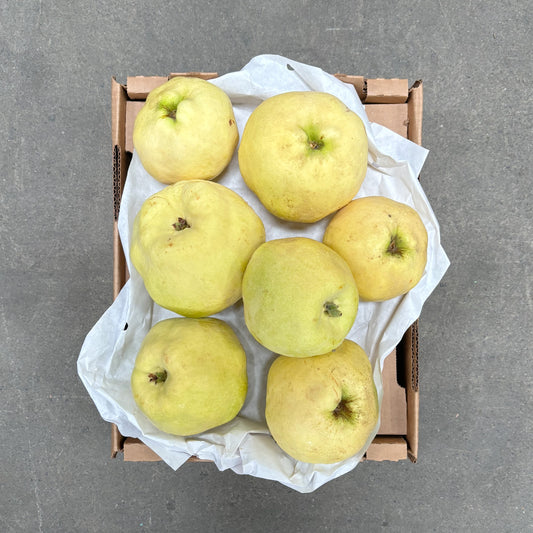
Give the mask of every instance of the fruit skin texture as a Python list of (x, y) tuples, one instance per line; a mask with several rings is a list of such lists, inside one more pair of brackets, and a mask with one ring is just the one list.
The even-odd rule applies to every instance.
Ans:
[(358, 307), (358, 294), (356, 285), (348, 265), (338, 254), (320, 242), (305, 237), (294, 237), (268, 241), (255, 251), (246, 269), (243, 279), (243, 302), (245, 323), (250, 332), (259, 343), (275, 353), (295, 357), (306, 357), (328, 352), (340, 345), (354, 323)]
[(280, 356), (272, 364), (268, 374), (266, 397), (266, 421), (273, 438), (284, 451), (296, 460), (311, 463), (336, 463), (352, 456), (362, 449), (377, 424), (379, 413), (377, 393), (372, 377), (372, 370), (367, 355), (359, 345), (346, 339), (335, 351), (318, 356), (298, 359)]
[(365, 127), (360, 118), (332, 94), (313, 91), (295, 91), (274, 96), (262, 102), (251, 114), (245, 126), (238, 153), (240, 170), (245, 182), (272, 214), (284, 220), (310, 223), (321, 219), (342, 207), (354, 197), (364, 180), (367, 168), (368, 142)]
[(192, 77), (175, 77), (149, 93), (146, 102), (137, 115), (133, 131), (133, 144), (144, 167), (150, 175), (162, 183), (171, 184), (181, 180), (200, 179), (212, 179), (220, 174), (231, 160), (239, 139), (239, 135), (230, 99), (223, 90), (204, 80)]
[(323, 242), (338, 252), (349, 264), (357, 284), (361, 300), (374, 301), (383, 301), (405, 294), (419, 282), (424, 272), (427, 260), (427, 231), (418, 213), (408, 205), (380, 196), (373, 196), (353, 200), (336, 214), (329, 223), (325, 231)]
[(157, 428), (167, 433), (184, 436), (197, 434), (230, 421), (238, 414), (245, 400), (247, 389), (246, 355), (237, 337), (229, 325), (219, 319), (211, 318), (194, 319), (186, 318), (170, 318), (157, 323), (150, 330), (144, 340), (137, 356), (131, 378), (131, 386), (134, 399), (141, 410)]
[(238, 301), (241, 296), (242, 277), (249, 259), (256, 248), (265, 241), (265, 229), (261, 220), (252, 209), (237, 193), (215, 182), (199, 180), (179, 182), (165, 188), (145, 201), (134, 221), (130, 249), (132, 263), (143, 279), (148, 293), (157, 304), (184, 316), (193, 317), (209, 316), (222, 310)]

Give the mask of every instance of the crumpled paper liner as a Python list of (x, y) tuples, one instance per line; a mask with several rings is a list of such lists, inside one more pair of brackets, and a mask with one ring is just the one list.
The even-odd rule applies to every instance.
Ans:
[[(212, 460), (220, 470), (231, 468), (234, 472), (277, 481), (300, 492), (311, 492), (327, 482), (351, 470), (358, 464), (379, 428), (379, 422), (363, 449), (354, 457), (333, 465), (314, 465), (295, 461), (279, 448), (269, 434), (264, 417), (266, 378), (269, 366), (276, 356), (257, 343), (245, 328), (241, 301), (215, 316), (232, 325), (246, 352), (249, 387), (246, 401), (239, 415), (232, 421), (211, 431), (192, 437), (179, 437), (166, 434), (155, 428), (136, 406), (130, 388), (130, 376), (140, 344), (152, 325), (163, 319), (177, 315), (154, 304), (146, 291), (142, 280), (129, 261), (129, 242), (133, 220), (145, 199), (165, 187), (146, 173), (135, 152), (128, 171), (121, 203), (118, 227), (131, 277), (115, 300), (87, 335), (78, 358), (78, 373), (103, 419), (116, 424), (122, 435), (139, 438), (175, 470), (191, 456)], [(439, 226), (418, 179), (428, 151), (376, 123), (370, 123), (355, 89), (318, 68), (273, 55), (262, 55), (254, 58), (240, 71), (227, 74), (209, 81), (229, 94), (241, 136), (248, 116), (262, 100), (279, 93), (298, 90), (312, 90), (328, 92), (338, 97), (364, 121), (369, 139), (369, 161), (366, 178), (357, 196), (383, 195), (412, 206), (418, 211), (428, 231), (428, 254), (426, 271), (420, 283), (406, 295), (381, 303), (360, 302), (358, 315), (348, 337), (362, 346), (372, 362), (380, 406), (383, 393), (381, 371), (385, 357), (395, 348), (410, 325), (419, 317), (423, 304), (440, 281), (449, 265), (449, 261), (440, 243)], [(268, 212), (243, 182), (235, 153), (230, 165), (216, 181), (232, 189), (242, 196), (262, 219), (265, 225), (267, 240), (298, 235), (321, 240), (331, 216), (313, 224), (288, 223), (279, 220)]]

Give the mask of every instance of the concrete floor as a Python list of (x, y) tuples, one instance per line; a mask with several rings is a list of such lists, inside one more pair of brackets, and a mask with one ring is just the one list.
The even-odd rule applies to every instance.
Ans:
[[(451, 2), (398, 1), (310, 2), (306, 0), (278, 2), (181, 1), (55, 2), (21, 0), (0, 5), (0, 57), (2, 108), (0, 119), (1, 232), (0, 237), (0, 405), (0, 530), (28, 532), (209, 531), (406, 531), (532, 531), (532, 413), (531, 366), (532, 324), (531, 83), (531, 13), (521, 1)], [(420, 321), (420, 446), (418, 463), (365, 463), (310, 495), (299, 494), (279, 484), (218, 469), (210, 464), (187, 464), (175, 472), (162, 463), (127, 463), (109, 457), (110, 433), (76, 374), (76, 361), (85, 335), (112, 301), (112, 213), (110, 118), (110, 78), (194, 70), (226, 72), (240, 69), (254, 55), (273, 52), (335, 72), (425, 80), (423, 143), (430, 151), (421, 181), (441, 225), (442, 240), (452, 264), (441, 284), (426, 303)]]

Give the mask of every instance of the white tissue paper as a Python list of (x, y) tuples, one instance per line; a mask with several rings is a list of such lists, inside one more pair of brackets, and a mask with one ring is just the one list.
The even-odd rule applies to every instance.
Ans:
[[(151, 327), (160, 320), (177, 315), (154, 304), (146, 291), (142, 280), (129, 261), (129, 241), (133, 221), (144, 200), (164, 187), (147, 173), (134, 153), (128, 172), (121, 202), (118, 228), (131, 276), (116, 299), (87, 335), (78, 358), (78, 373), (103, 419), (116, 424), (122, 435), (139, 438), (175, 470), (191, 456), (213, 461), (220, 470), (231, 469), (235, 472), (277, 481), (300, 492), (310, 492), (356, 467), (379, 429), (379, 422), (364, 448), (354, 457), (332, 465), (313, 465), (296, 461), (283, 452), (270, 437), (264, 418), (266, 375), (275, 356), (256, 342), (246, 329), (241, 302), (215, 315), (232, 326), (246, 351), (249, 386), (246, 401), (239, 415), (232, 421), (211, 431), (191, 437), (177, 437), (159, 431), (137, 408), (130, 389), (130, 376), (140, 344)], [(423, 304), (440, 281), (450, 263), (440, 243), (439, 225), (417, 178), (427, 156), (427, 150), (375, 123), (370, 123), (355, 89), (318, 68), (273, 55), (262, 55), (254, 58), (240, 71), (227, 74), (209, 81), (225, 91), (232, 101), (240, 135), (252, 110), (264, 99), (283, 92), (309, 90), (329, 92), (337, 97), (364, 120), (369, 140), (369, 158), (367, 175), (357, 196), (382, 195), (410, 205), (418, 211), (428, 231), (428, 254), (425, 274), (417, 286), (404, 296), (380, 303), (360, 302), (358, 315), (348, 338), (360, 344), (372, 362), (380, 406), (382, 395), (381, 371), (385, 357), (395, 348), (410, 325), (419, 317)], [(270, 214), (243, 182), (235, 153), (230, 165), (216, 181), (240, 194), (262, 219), (265, 225), (267, 240), (297, 235), (321, 240), (331, 216), (313, 224), (285, 223)]]

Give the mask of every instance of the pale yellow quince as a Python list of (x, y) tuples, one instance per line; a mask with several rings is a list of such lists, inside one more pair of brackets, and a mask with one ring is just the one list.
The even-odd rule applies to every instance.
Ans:
[(303, 357), (326, 353), (340, 345), (354, 323), (358, 307), (358, 294), (356, 285), (348, 265), (335, 251), (320, 242), (305, 237), (292, 237), (268, 241), (255, 251), (247, 266), (243, 279), (243, 302), (245, 323), (250, 332), (259, 343), (275, 353), (295, 357)]
[(238, 414), (244, 403), (247, 391), (246, 355), (237, 337), (229, 325), (219, 319), (211, 318), (192, 319), (188, 318), (175, 318), (160, 321), (152, 327), (145, 338), (136, 359), (131, 378), (131, 386), (134, 399), (141, 410), (157, 428), (167, 433), (182, 436), (193, 435), (213, 428), (230, 421)]
[(181, 180), (200, 179), (213, 179), (221, 173), (229, 163), (238, 143), (239, 135), (231, 101), (224, 91), (210, 82), (194, 77), (176, 76), (150, 92), (144, 105), (136, 116), (133, 132), (133, 144), (143, 166), (152, 177), (165, 184), (171, 184)]
[(350, 201), (358, 191), (366, 175), (368, 151), (368, 142), (365, 128), (361, 119), (340, 100), (331, 94), (314, 91), (297, 91), (284, 93), (269, 98), (256, 107), (246, 122), (238, 152), (240, 170), (245, 182), (269, 211), (283, 220), (309, 223), (317, 221), (334, 212)]
[(338, 252), (348, 263), (356, 281), (361, 299), (371, 301), (383, 301), (405, 294), (418, 284), (424, 273), (427, 260), (427, 250), (428, 236), (423, 222), (417, 211), (408, 205), (382, 196), (373, 196), (355, 199), (338, 212), (329, 222), (322, 241)]
[(266, 420), (273, 438), (282, 449), (293, 458), (307, 463), (335, 463), (353, 456), (363, 448), (376, 426), (379, 415), (378, 397), (369, 360), (363, 349), (353, 341), (345, 340), (337, 349), (327, 354), (299, 359), (281, 356), (274, 361), (268, 373), (266, 399)]
[(242, 278), (249, 259), (257, 247), (265, 241), (265, 229), (263, 223), (253, 210), (236, 192), (215, 182), (199, 180), (177, 182), (146, 199), (135, 219), (132, 231), (130, 253), (132, 263), (143, 279), (146, 289), (154, 301), (161, 306), (184, 316), (193, 317), (207, 316), (221, 311), (238, 301), (242, 293)]

